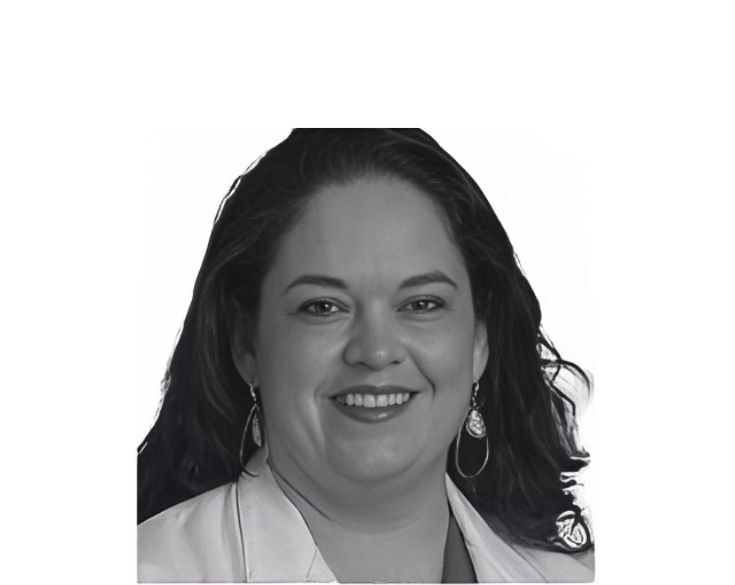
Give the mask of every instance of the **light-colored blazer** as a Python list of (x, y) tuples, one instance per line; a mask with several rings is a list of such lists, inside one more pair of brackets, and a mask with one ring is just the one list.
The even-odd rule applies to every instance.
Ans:
[[(138, 582), (336, 582), (336, 578), (322, 557), (300, 513), (278, 486), (266, 461), (266, 454), (262, 451), (255, 455), (237, 481), (211, 490), (166, 510), (138, 525)], [(463, 537), (479, 582), (591, 582), (594, 576), (591, 551), (576, 556), (507, 543), (492, 530), (447, 476), (446, 485), (449, 503)]]

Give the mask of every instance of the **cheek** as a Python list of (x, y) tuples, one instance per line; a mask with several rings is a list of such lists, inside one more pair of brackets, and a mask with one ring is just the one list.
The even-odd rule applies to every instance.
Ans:
[(443, 435), (454, 435), (466, 413), (471, 394), (474, 340), (474, 332), (462, 321), (457, 321), (424, 337), (417, 337), (412, 352), (416, 365), (431, 385), (433, 393), (433, 423), (443, 429)]
[(304, 327), (289, 324), (284, 318), (282, 321), (274, 323), (263, 338), (258, 357), (258, 364), (263, 366), (263, 383), (272, 380), (289, 380), (293, 393), (311, 388), (327, 375), (328, 371), (325, 366), (335, 360), (338, 355), (336, 340), (328, 336), (320, 336)]
[(325, 340), (315, 339), (313, 335), (306, 336), (302, 328), (289, 326), (283, 322), (272, 322), (260, 337), (256, 352), (256, 360), (267, 427), (284, 438), (290, 437), (297, 443), (306, 439), (310, 442), (318, 441), (322, 433), (317, 398), (321, 388), (329, 382), (329, 373), (334, 371), (335, 352)]
[(472, 372), (474, 345), (474, 330), (472, 324), (465, 317), (446, 321), (433, 328), (418, 332), (412, 336), (412, 353), (429, 378), (437, 381), (437, 385), (442, 387), (457, 386), (464, 377), (472, 378)]

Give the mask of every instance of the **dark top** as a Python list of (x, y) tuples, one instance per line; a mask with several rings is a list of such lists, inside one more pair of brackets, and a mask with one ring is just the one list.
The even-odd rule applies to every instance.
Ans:
[(454, 516), (450, 510), (448, 531), (444, 554), (442, 579), (442, 583), (477, 583), (477, 578), (468, 552), (464, 540)]

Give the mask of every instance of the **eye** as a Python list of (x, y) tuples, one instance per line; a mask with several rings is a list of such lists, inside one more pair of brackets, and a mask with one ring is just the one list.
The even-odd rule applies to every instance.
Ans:
[(400, 310), (416, 313), (430, 313), (439, 310), (445, 306), (444, 302), (439, 299), (430, 297), (424, 297), (415, 299), (414, 299), (403, 305)]
[(313, 316), (324, 317), (333, 315), (344, 310), (339, 305), (329, 300), (322, 299), (320, 300), (311, 301), (303, 304), (299, 307), (299, 312)]

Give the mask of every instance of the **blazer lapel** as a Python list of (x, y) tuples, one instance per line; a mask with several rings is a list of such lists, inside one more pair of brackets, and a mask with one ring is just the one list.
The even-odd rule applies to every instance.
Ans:
[(304, 520), (296, 508), (280, 490), (266, 462), (267, 455), (263, 450), (254, 455), (238, 482), (239, 514), (247, 582), (336, 582), (336, 578), (320, 554)]
[(468, 501), (447, 475), (445, 479), (449, 503), (463, 536), (479, 582), (544, 582), (543, 576), (527, 563), (525, 559), (493, 532), (481, 516)]

